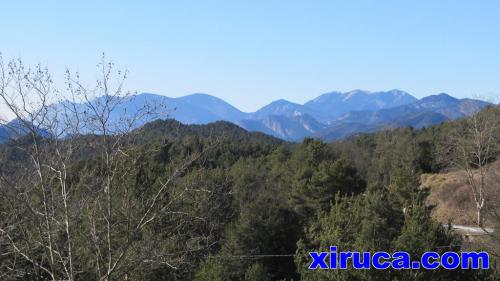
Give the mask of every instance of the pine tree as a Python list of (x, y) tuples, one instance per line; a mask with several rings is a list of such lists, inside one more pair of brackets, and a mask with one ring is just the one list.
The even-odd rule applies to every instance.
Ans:
[(261, 263), (257, 262), (257, 263), (252, 264), (247, 270), (245, 274), (244, 281), (268, 281), (272, 280), (270, 274), (268, 274), (265, 268)]
[(214, 258), (208, 257), (200, 266), (197, 271), (193, 280), (194, 281), (231, 281), (230, 276), (227, 271), (227, 268), (222, 264), (220, 260)]

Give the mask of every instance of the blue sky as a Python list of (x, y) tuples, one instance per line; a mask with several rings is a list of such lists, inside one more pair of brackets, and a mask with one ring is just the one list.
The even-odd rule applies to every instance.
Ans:
[(384, 90), (396, 88), (405, 90), (418, 97), (445, 91), (457, 97), (480, 96), (500, 97), (500, 1), (272, 1), (10, 1), (3, 3), (0, 19), (0, 49), (5, 59), (19, 57), (31, 63), (40, 62), (49, 66), (56, 76), (62, 77), (65, 66), (91, 76), (102, 52), (120, 66), (129, 70), (128, 89), (177, 97), (198, 91), (218, 96), (245, 111), (252, 111), (276, 99), (282, 98), (301, 103), (332, 90), (346, 91), (351, 89)]

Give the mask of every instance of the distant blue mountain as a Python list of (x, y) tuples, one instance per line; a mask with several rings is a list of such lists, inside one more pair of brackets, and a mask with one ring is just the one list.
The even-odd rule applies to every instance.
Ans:
[(277, 115), (289, 117), (295, 116), (301, 114), (307, 114), (319, 120), (321, 116), (315, 116), (318, 114), (314, 110), (304, 105), (299, 104), (288, 101), (284, 99), (280, 99), (272, 102), (253, 113), (249, 114), (249, 119), (261, 119), (267, 116), (272, 115)]
[(373, 92), (361, 90), (355, 90), (343, 93), (339, 92), (332, 92), (324, 94), (304, 104), (305, 106), (322, 115), (320, 121), (327, 123), (329, 123), (337, 117), (350, 111), (371, 110), (377, 110), (404, 105), (417, 101), (417, 99), (404, 91), (396, 90)]
[(22, 120), (16, 118), (5, 124), (0, 124), (0, 144), (5, 142), (10, 139), (16, 139), (25, 135), (32, 131), (35, 132), (39, 136), (48, 136), (51, 134), (42, 128), (37, 128), (33, 126), (28, 122), (21, 122)]
[(9, 129), (4, 125), (1, 125), (0, 123), (0, 143), (2, 143), (9, 139), (11, 135), (11, 133)]
[(164, 104), (165, 106), (165, 112), (169, 118), (172, 118), (186, 124), (204, 124), (221, 120), (229, 121), (235, 123), (239, 120), (246, 118), (247, 114), (242, 112), (233, 106), (219, 98), (210, 95), (198, 93), (176, 98), (172, 98), (164, 96), (146, 93), (134, 96), (130, 98), (130, 103), (125, 103), (124, 106), (128, 107), (133, 106), (132, 110), (137, 110), (146, 103), (149, 103), (153, 105)]
[[(136, 123), (137, 127), (156, 119), (165, 119), (170, 118), (175, 119), (185, 124), (205, 124), (221, 120), (228, 121), (235, 123), (239, 120), (246, 118), (248, 114), (242, 112), (223, 100), (210, 95), (198, 93), (176, 98), (148, 93), (144, 93), (126, 97), (117, 104), (109, 118), (109, 123), (120, 124), (123, 119), (127, 118), (131, 119), (139, 112), (147, 108), (151, 114), (147, 114)], [(64, 107), (76, 107), (78, 111), (82, 113), (89, 110), (87, 105), (81, 104), (73, 104), (69, 102), (55, 105), (56, 110), (60, 112), (64, 111)], [(102, 96), (90, 102), (98, 107), (104, 106), (105, 101)], [(93, 131), (89, 127), (86, 131)]]
[(452, 119), (463, 118), (461, 117), (469, 116), (477, 112), (483, 108), (490, 104), (490, 103), (483, 101), (471, 99), (458, 99), (451, 96), (445, 93), (440, 93), (442, 94), (427, 96), (409, 106), (416, 110), (427, 110), (437, 112), (442, 114), (446, 116), (447, 118)]
[(167, 105), (170, 109), (169, 101), (171, 105), (175, 106), (175, 110), (171, 112), (171, 117), (185, 123), (198, 123), (202, 124), (220, 120), (230, 121), (234, 123), (247, 117), (247, 115), (233, 106), (221, 99), (210, 95), (198, 93), (186, 96), (167, 100)]
[(273, 102), (252, 113), (244, 113), (221, 100), (207, 95), (199, 94), (167, 100), (178, 109), (170, 116), (182, 122), (203, 124), (214, 121), (214, 118), (235, 123), (248, 130), (261, 132), (287, 140), (294, 141), (300, 140), (306, 137), (317, 137), (327, 140), (333, 140), (346, 137), (359, 132), (373, 132), (383, 129), (409, 126), (420, 128), (471, 115), (489, 104), (483, 101), (468, 99), (457, 99), (446, 94), (442, 94), (426, 97), (419, 100), (404, 91), (396, 90), (372, 92), (360, 90), (354, 90), (346, 93), (334, 92), (324, 94), (302, 105), (282, 99)]
[(425, 97), (412, 103), (400, 106), (373, 111), (353, 111), (345, 114), (330, 123), (329, 127), (315, 136), (329, 141), (348, 136), (354, 133), (365, 132), (373, 132), (382, 129), (410, 126), (416, 128), (422, 128), (441, 123), (448, 120), (452, 120), (469, 116), (479, 111), (490, 104), (481, 100), (463, 99), (457, 99), (449, 95), (442, 93), (442, 94)]
[(333, 123), (341, 122), (344, 123), (359, 123), (370, 124), (379, 123), (402, 122), (409, 116), (411, 116), (429, 112), (439, 114), (443, 120), (452, 119), (456, 119), (471, 115), (488, 105), (488, 103), (483, 101), (467, 99), (457, 99), (445, 94), (440, 94), (438, 95), (428, 96), (409, 104), (379, 110), (369, 111), (352, 111), (337, 118)]
[[(133, 115), (146, 105), (158, 106), (164, 104), (163, 114), (153, 115), (146, 119), (142, 119), (136, 126), (158, 119), (172, 118), (186, 124), (205, 124), (217, 121), (228, 121), (236, 124), (249, 131), (257, 131), (291, 141), (297, 141), (307, 137), (317, 137), (328, 141), (346, 137), (361, 132), (374, 132), (381, 129), (408, 126), (420, 128), (471, 115), (488, 105), (487, 102), (469, 99), (457, 99), (444, 93), (423, 98), (419, 100), (404, 91), (396, 90), (373, 92), (358, 90), (347, 92), (332, 92), (324, 94), (303, 104), (294, 103), (283, 99), (275, 101), (252, 113), (244, 113), (223, 100), (207, 94), (194, 94), (176, 98), (147, 93), (140, 94), (126, 98), (113, 112), (110, 121), (118, 123), (123, 116)], [(9, 136), (6, 128), (0, 127), (0, 142)], [(83, 104), (76, 104), (75, 107), (82, 112), (85, 110)], [(61, 109), (71, 104), (58, 104), (54, 107)], [(97, 104), (102, 103), (101, 97), (93, 101)]]
[(326, 128), (326, 125), (319, 122), (310, 115), (297, 112), (295, 115), (288, 116), (286, 115), (277, 115), (273, 114), (269, 115), (263, 115), (258, 119), (245, 119), (238, 122), (237, 124), (249, 131), (256, 131), (268, 134), (285, 140), (296, 141), (320, 132)]

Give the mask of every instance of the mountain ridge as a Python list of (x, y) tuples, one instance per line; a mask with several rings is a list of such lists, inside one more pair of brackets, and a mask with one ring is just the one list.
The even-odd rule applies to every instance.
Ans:
[[(289, 101), (285, 99), (276, 100), (262, 107), (254, 112), (244, 112), (220, 98), (204, 93), (195, 93), (180, 97), (171, 97), (150, 93), (143, 93), (127, 97), (119, 107), (113, 119), (119, 120), (121, 113), (125, 112), (132, 113), (147, 104), (159, 105), (164, 103), (166, 114), (143, 120), (138, 126), (157, 119), (171, 118), (185, 124), (206, 124), (218, 121), (227, 121), (237, 125), (251, 132), (260, 132), (289, 141), (299, 141), (306, 137), (314, 137), (329, 141), (347, 137), (360, 132), (366, 133), (373, 132), (383, 129), (409, 126), (420, 128), (468, 116), (486, 107), (489, 103), (483, 101), (465, 98), (460, 100), (445, 93), (427, 96), (419, 99), (404, 91), (395, 89), (387, 91), (367, 91), (358, 89), (346, 92), (333, 91), (321, 95), (302, 104)], [(2, 139), (6, 138), (4, 129), (0, 124), (0, 132)]]

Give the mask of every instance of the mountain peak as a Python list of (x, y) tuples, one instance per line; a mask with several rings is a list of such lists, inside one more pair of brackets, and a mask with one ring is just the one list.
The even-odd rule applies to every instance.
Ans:
[(457, 99), (448, 94), (443, 92), (444, 93), (440, 93), (435, 96), (437, 96), (441, 98), (455, 99)]
[(322, 122), (328, 122), (342, 115), (351, 111), (368, 110), (377, 110), (409, 104), (416, 101), (418, 99), (403, 91), (395, 89), (388, 91), (371, 91), (356, 89), (345, 93), (333, 92), (324, 94), (306, 103), (305, 105), (314, 111), (322, 113), (327, 119)]
[(420, 101), (423, 102), (456, 102), (460, 100), (454, 97), (453, 97), (446, 93), (438, 93), (440, 94), (432, 95), (428, 96), (421, 99)]
[(372, 92), (367, 90), (357, 89), (353, 89), (353, 90), (343, 93), (344, 95), (357, 94), (370, 94), (374, 92)]
[(292, 104), (296, 104), (285, 99), (279, 99), (277, 100), (276, 100), (270, 103), (268, 106), (271, 105), (279, 105)]
[(315, 102), (320, 102), (323, 100), (331, 98), (337, 98), (341, 97), (344, 93), (337, 91), (331, 91), (333, 92), (324, 93), (308, 102), (308, 103)]
[(180, 98), (188, 100), (205, 100), (225, 102), (221, 99), (217, 97), (204, 93), (195, 93), (191, 94), (181, 97)]
[(256, 119), (260, 119), (268, 115), (281, 115), (289, 117), (297, 114), (298, 113), (311, 113), (309, 109), (302, 105), (295, 103), (289, 101), (284, 99), (280, 99), (272, 102), (261, 108), (257, 111), (251, 114), (251, 118)]
[(397, 96), (403, 96), (410, 95), (410, 94), (404, 91), (397, 89), (392, 89), (386, 92), (394, 95)]
[(368, 95), (372, 94), (372, 92), (359, 89), (355, 89), (355, 90), (350, 91), (343, 94), (344, 96), (344, 100), (347, 100), (356, 96), (363, 95)]

